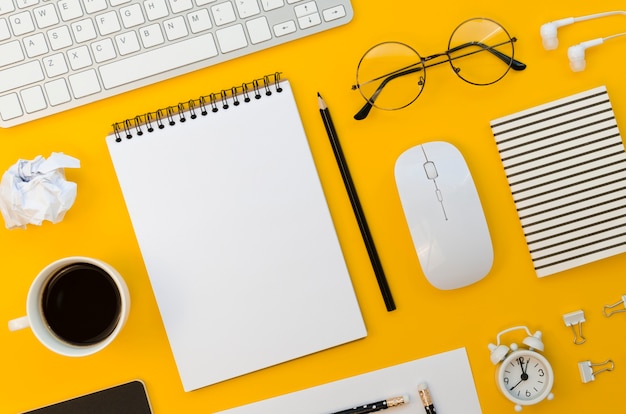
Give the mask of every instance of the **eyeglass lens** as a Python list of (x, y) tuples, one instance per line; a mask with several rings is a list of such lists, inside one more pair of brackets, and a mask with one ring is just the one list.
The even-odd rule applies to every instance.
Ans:
[(494, 83), (501, 79), (510, 69), (514, 52), (513, 41), (504, 28), (494, 21), (483, 19), (471, 19), (458, 26), (452, 34), (448, 45), (450, 64), (457, 75), (462, 79), (472, 84), (479, 85), (486, 85)]

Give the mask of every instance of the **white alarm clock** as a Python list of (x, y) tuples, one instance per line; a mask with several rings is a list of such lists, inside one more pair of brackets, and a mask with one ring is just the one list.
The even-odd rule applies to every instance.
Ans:
[[(496, 372), (496, 381), (499, 389), (505, 397), (515, 404), (515, 410), (519, 412), (523, 406), (536, 404), (546, 399), (549, 400), (553, 399), (552, 389), (554, 381), (553, 370), (548, 360), (537, 351), (543, 351), (544, 347), (541, 339), (542, 335), (539, 330), (532, 335), (526, 326), (516, 326), (500, 332), (497, 337), (497, 343), (488, 345), (491, 355), (491, 361), (495, 364), (500, 364)], [(528, 336), (521, 342), (529, 348), (519, 348), (514, 342), (509, 346), (500, 344), (500, 338), (503, 334), (520, 329), (525, 330)]]

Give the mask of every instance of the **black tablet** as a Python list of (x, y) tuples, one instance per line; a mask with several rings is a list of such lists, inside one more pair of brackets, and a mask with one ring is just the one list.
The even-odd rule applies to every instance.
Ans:
[(23, 413), (24, 414), (152, 414), (151, 408), (144, 383), (138, 379), (127, 383), (108, 388), (44, 407)]

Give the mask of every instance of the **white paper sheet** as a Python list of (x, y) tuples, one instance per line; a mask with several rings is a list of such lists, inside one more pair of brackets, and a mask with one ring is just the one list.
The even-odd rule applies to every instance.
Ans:
[(418, 396), (417, 388), (420, 383), (426, 383), (429, 388), (437, 414), (478, 414), (482, 413), (466, 351), (463, 347), (451, 351), (397, 365), (285, 395), (224, 411), (216, 414), (328, 414), (356, 406), (397, 396), (408, 395), (410, 402), (406, 404), (390, 408), (389, 414), (415, 414), (424, 412), (422, 403)]

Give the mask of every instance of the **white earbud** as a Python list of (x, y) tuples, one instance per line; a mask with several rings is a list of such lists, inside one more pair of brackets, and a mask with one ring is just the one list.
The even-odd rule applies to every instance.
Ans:
[(552, 50), (557, 49), (558, 45), (557, 28), (564, 26), (569, 25), (575, 22), (575, 20), (572, 16), (568, 18), (562, 19), (547, 23), (543, 24), (540, 28), (540, 33), (542, 40), (543, 45), (546, 50)]
[(585, 54), (585, 50), (589, 47), (600, 45), (604, 42), (605, 39), (599, 38), (588, 41), (569, 47), (568, 52), (568, 56), (571, 70), (575, 72), (579, 72), (584, 70), (586, 66)]
[(543, 24), (540, 28), (540, 33), (543, 45), (546, 50), (555, 50), (558, 46), (557, 29), (560, 27), (583, 21), (604, 17), (616, 15), (626, 15), (626, 11), (616, 10), (576, 17), (570, 17)]

